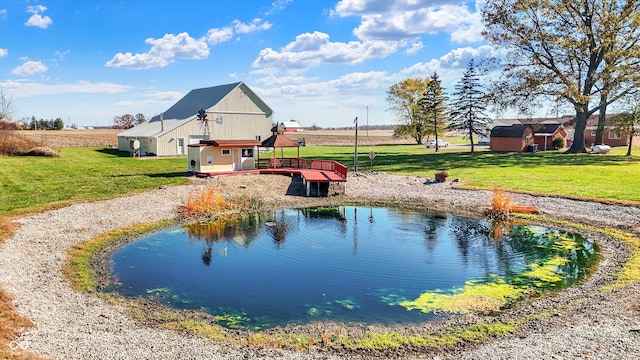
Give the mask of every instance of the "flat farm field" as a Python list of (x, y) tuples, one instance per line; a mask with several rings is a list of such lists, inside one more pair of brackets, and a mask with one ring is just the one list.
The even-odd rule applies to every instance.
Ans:
[(101, 129), (97, 130), (37, 130), (33, 131), (29, 130), (18, 131), (22, 135), (33, 140), (41, 142), (52, 148), (83, 147), (97, 147), (101, 146), (112, 147), (117, 147), (117, 140), (116, 135), (123, 130), (111, 129)]
[[(49, 131), (19, 131), (20, 134), (36, 141), (42, 142), (52, 148), (83, 147), (97, 147), (101, 146), (112, 147), (117, 147), (117, 134), (123, 130), (111, 129), (97, 129), (93, 130), (71, 130)], [(355, 139), (355, 130), (316, 130), (291, 133), (286, 133), (287, 136), (293, 140), (301, 138), (305, 139), (306, 145), (333, 146), (343, 146), (354, 145)], [(392, 136), (393, 130), (359, 130), (358, 135), (358, 145), (416, 144), (413, 139), (399, 139)]]

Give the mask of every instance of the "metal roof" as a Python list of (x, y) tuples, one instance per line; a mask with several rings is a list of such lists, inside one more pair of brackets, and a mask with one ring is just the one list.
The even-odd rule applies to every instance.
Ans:
[(160, 121), (160, 115), (156, 115), (148, 121), (118, 134), (120, 136), (157, 137), (176, 128), (182, 124), (187, 120), (194, 118), (200, 109), (207, 110), (219, 103), (226, 96), (236, 88), (241, 87), (244, 92), (270, 117), (274, 111), (252, 91), (247, 85), (242, 82), (234, 83), (192, 90), (162, 114), (164, 120)]

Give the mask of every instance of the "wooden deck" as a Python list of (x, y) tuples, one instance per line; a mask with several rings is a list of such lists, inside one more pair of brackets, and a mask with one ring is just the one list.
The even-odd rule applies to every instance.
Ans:
[(236, 170), (203, 172), (192, 172), (197, 176), (211, 176), (241, 174), (273, 174), (292, 175), (296, 174), (301, 176), (306, 187), (306, 196), (310, 196), (312, 183), (317, 185), (319, 195), (320, 183), (343, 183), (343, 189), (346, 189), (346, 167), (338, 162), (323, 160), (285, 159), (277, 159), (277, 162), (273, 162), (273, 159), (264, 159), (268, 161), (263, 164), (261, 160), (258, 166), (262, 168), (247, 170)]

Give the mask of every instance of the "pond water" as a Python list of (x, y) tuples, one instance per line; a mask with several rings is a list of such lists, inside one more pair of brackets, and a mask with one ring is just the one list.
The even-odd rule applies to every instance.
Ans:
[(341, 207), (317, 209), (284, 210), (229, 220), (167, 229), (128, 244), (112, 254), (114, 277), (118, 280), (104, 291), (115, 291), (125, 296), (148, 297), (173, 308), (204, 310), (216, 316), (221, 326), (260, 329), (288, 323), (304, 323), (320, 320), (371, 323), (416, 323), (451, 314), (472, 313), (491, 313), (511, 306), (516, 302), (545, 290), (567, 286), (586, 274), (596, 260), (597, 245), (579, 235), (528, 225), (498, 225), (478, 219), (419, 211), (383, 208)]

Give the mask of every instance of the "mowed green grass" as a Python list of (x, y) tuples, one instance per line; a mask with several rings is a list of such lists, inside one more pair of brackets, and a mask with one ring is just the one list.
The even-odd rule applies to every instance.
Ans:
[[(625, 157), (626, 148), (615, 148), (610, 154), (602, 155), (590, 154), (566, 155), (556, 151), (529, 153), (491, 153), (482, 148), (472, 155), (467, 147), (444, 148), (438, 153), (421, 145), (359, 146), (358, 170), (384, 172), (430, 178), (439, 170), (447, 170), (451, 179), (460, 178), (465, 187), (489, 189), (497, 188), (546, 194), (596, 199), (640, 202), (640, 156)], [(167, 185), (186, 184), (187, 158), (177, 158), (141, 160), (113, 150), (101, 148), (63, 148), (59, 158), (29, 157), (0, 157), (0, 216), (17, 215), (76, 202), (114, 197)], [(309, 146), (300, 148), (300, 156), (304, 158), (329, 159), (341, 162), (353, 171), (354, 149), (350, 146)], [(297, 156), (296, 149), (286, 149), (285, 156), (293, 157)], [(376, 155), (372, 166), (368, 155), (372, 150)], [(634, 153), (640, 154), (640, 148), (635, 148)]]
[(0, 215), (13, 215), (31, 212), (53, 206), (61, 206), (74, 202), (115, 197), (165, 185), (186, 184), (186, 159), (180, 158), (145, 160), (129, 157), (125, 153), (103, 148), (62, 148), (60, 157), (46, 157), (0, 156)]
[[(615, 148), (608, 154), (564, 154), (559, 151), (549, 151), (533, 153), (495, 153), (488, 151), (486, 147), (476, 147), (476, 152), (472, 154), (469, 146), (441, 149), (438, 153), (421, 145), (392, 145), (390, 146), (362, 146), (358, 148), (358, 170), (385, 172), (429, 178), (434, 178), (434, 173), (439, 170), (447, 170), (450, 180), (458, 178), (464, 182), (463, 187), (489, 189), (499, 188), (509, 190), (594, 199), (640, 202), (640, 147), (634, 148), (632, 154), (639, 154), (626, 157), (626, 148)], [(301, 157), (312, 158), (334, 159), (348, 166), (349, 170), (353, 170), (354, 150), (352, 146), (340, 147), (330, 147), (310, 146), (301, 148)], [(376, 155), (372, 164), (368, 155), (372, 150)]]

